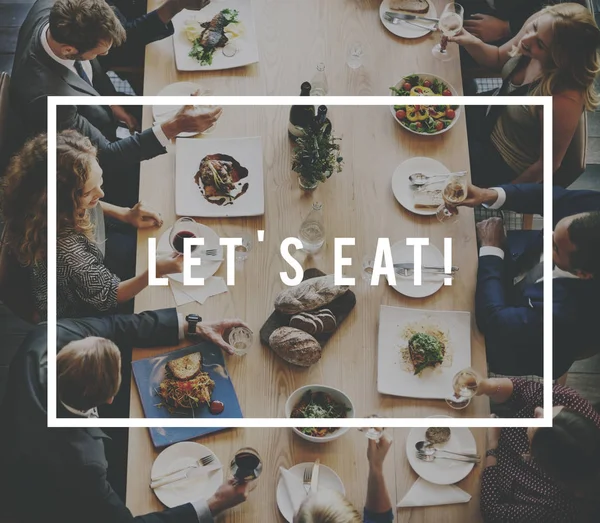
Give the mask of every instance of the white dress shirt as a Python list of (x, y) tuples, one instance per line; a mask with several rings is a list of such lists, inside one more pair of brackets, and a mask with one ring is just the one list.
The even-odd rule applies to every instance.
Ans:
[[(497, 199), (493, 204), (489, 205), (483, 204), (484, 207), (495, 210), (500, 210), (506, 201), (506, 192), (501, 187), (493, 187), (492, 190), (496, 191), (498, 195)], [(492, 246), (482, 246), (479, 251), (479, 256), (497, 256), (504, 260), (504, 251), (500, 248)], [(552, 275), (553, 279), (558, 278), (578, 278), (578, 276), (563, 270), (557, 267), (553, 269)], [(521, 280), (525, 275), (520, 275), (515, 278), (515, 283)], [(542, 277), (535, 282), (537, 283), (543, 280)], [(543, 261), (543, 253), (540, 259), (540, 261)]]

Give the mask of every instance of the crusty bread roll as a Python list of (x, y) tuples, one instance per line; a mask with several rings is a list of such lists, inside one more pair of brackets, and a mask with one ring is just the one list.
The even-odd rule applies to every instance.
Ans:
[(315, 338), (302, 330), (284, 326), (279, 328), (274, 331), (269, 338), (269, 345), (274, 352), (287, 362), (297, 366), (308, 367), (319, 361), (321, 357), (322, 348)]
[(324, 306), (343, 294), (348, 290), (349, 286), (338, 286), (334, 284), (334, 274), (305, 280), (297, 286), (284, 290), (276, 297), (274, 305), (277, 311), (287, 314), (297, 314), (301, 312), (311, 311)]

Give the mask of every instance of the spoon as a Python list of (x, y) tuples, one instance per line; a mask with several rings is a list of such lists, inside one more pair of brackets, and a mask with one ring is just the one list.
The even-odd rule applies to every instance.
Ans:
[(443, 459), (461, 462), (468, 463), (479, 463), (480, 461), (479, 459), (469, 458), (463, 459), (448, 457), (429, 455), (421, 453), (417, 453), (417, 459), (427, 462), (432, 462), (438, 459)]
[(416, 449), (419, 453), (427, 455), (434, 455), (438, 452), (443, 452), (454, 455), (466, 457), (479, 459), (481, 457), (477, 454), (465, 453), (459, 453), (445, 450), (434, 447), (432, 443), (425, 441), (420, 441), (415, 444)]
[(451, 175), (459, 175), (466, 174), (466, 171), (460, 171), (462, 172), (431, 175), (427, 175), (419, 172), (411, 174), (409, 177), (409, 181), (410, 181), (412, 185), (418, 186), (422, 186), (426, 184), (431, 183), (431, 180), (435, 178), (448, 177)]

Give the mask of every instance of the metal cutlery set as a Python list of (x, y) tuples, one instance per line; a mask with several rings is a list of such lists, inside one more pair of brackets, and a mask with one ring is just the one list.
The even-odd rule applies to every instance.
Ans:
[[(384, 13), (385, 19), (395, 25), (402, 22), (428, 31), (436, 30), (440, 19), (405, 14), (389, 12), (388, 11)], [(431, 22), (435, 23), (432, 25), (421, 25), (415, 21)]]
[(314, 463), (312, 468), (308, 467), (305, 468), (303, 476), (303, 485), (307, 496), (312, 492), (316, 492), (318, 487), (319, 476), (319, 472), (320, 460), (316, 459)]
[(201, 458), (195, 462), (187, 466), (170, 472), (160, 476), (151, 478), (150, 488), (154, 489), (186, 479), (197, 476), (203, 475), (207, 475), (212, 472), (221, 469), (223, 465), (214, 463), (216, 459), (214, 453)]
[[(480, 463), (481, 459), (478, 454), (468, 453), (463, 453), (451, 451), (434, 447), (431, 443), (424, 441), (420, 441), (415, 444), (417, 459), (427, 462), (432, 462), (437, 459), (442, 459), (470, 463)], [(450, 454), (450, 456), (441, 456), (439, 453)]]

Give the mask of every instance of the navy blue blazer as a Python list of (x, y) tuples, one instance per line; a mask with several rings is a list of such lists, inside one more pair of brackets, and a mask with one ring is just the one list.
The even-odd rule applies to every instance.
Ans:
[[(509, 235), (508, 250), (505, 261), (495, 256), (484, 256), (479, 258), (478, 279), (476, 298), (476, 316), (478, 325), (485, 337), (489, 367), (492, 372), (509, 375), (543, 375), (543, 283), (532, 284), (519, 293), (512, 285), (512, 281), (524, 259), (539, 257), (542, 251), (542, 231), (518, 231)], [(596, 298), (600, 295), (600, 285), (597, 280), (587, 280), (564, 278), (554, 278), (553, 283), (553, 377), (558, 378), (568, 371), (577, 356), (599, 342), (595, 329), (595, 323), (598, 319)], [(553, 187), (553, 224), (558, 223), (562, 218), (583, 212), (600, 210), (600, 192), (569, 190)], [(543, 184), (518, 184), (502, 186), (507, 196), (503, 209), (526, 214), (543, 214)], [(549, 252), (546, 257), (551, 260)]]

